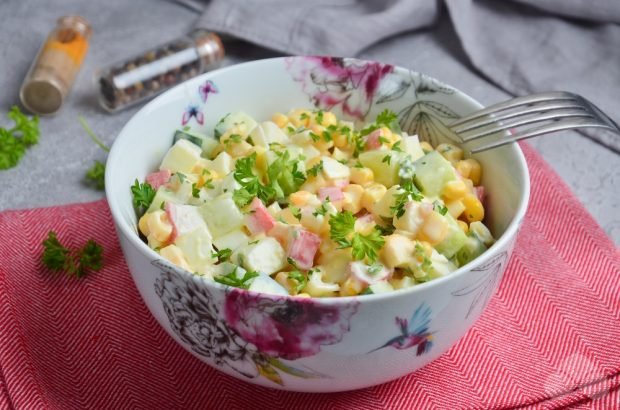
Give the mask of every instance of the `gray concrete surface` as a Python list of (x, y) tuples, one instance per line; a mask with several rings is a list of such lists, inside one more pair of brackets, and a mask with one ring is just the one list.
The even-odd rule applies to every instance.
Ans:
[[(126, 121), (137, 111), (138, 107), (113, 115), (105, 113), (97, 105), (94, 78), (96, 69), (183, 34), (190, 28), (198, 16), (191, 10), (163, 0), (111, 0), (104, 2), (70, 0), (38, 1), (4, 0), (0, 5), (0, 16), (4, 17), (0, 30), (0, 112), (7, 112), (10, 106), (18, 102), (18, 90), (29, 66), (44, 38), (58, 16), (65, 14), (81, 14), (92, 22), (94, 31), (89, 54), (68, 101), (57, 116), (41, 119), (41, 142), (31, 149), (16, 168), (0, 172), (0, 210), (38, 207), (95, 200), (104, 194), (87, 187), (83, 182), (84, 175), (95, 159), (104, 160), (106, 155), (84, 133), (76, 118), (81, 114), (106, 143), (111, 144)], [(620, 245), (620, 156), (573, 132), (566, 132), (531, 140), (532, 144), (560, 175), (614, 241)], [(459, 46), (451, 34), (452, 27), (446, 22), (438, 25), (431, 33), (408, 33), (373, 46), (360, 56), (400, 65), (429, 74), (461, 89), (483, 103), (488, 104), (507, 98), (506, 94), (486, 81), (466, 64)], [(274, 56), (274, 53), (243, 43), (227, 41), (228, 55), (224, 64)]]

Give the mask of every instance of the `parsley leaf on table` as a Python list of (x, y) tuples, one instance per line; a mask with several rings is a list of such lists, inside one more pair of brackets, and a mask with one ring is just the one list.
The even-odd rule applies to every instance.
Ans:
[[(87, 171), (86, 176), (87, 181), (91, 183), (96, 189), (101, 190), (105, 189), (105, 164), (95, 159), (95, 162), (91, 168)], [(110, 148), (95, 134), (86, 121), (84, 117), (78, 115), (78, 121), (87, 134), (100, 148), (106, 152), (110, 152)]]
[(63, 246), (58, 239), (55, 231), (50, 231), (47, 238), (43, 242), (44, 251), (42, 257), (43, 264), (53, 271), (64, 271), (68, 274), (79, 278), (84, 276), (88, 270), (100, 271), (103, 260), (103, 248), (98, 243), (91, 239), (82, 248), (72, 250)]
[(87, 171), (86, 176), (87, 181), (88, 181), (94, 185), (96, 189), (101, 190), (105, 189), (105, 164), (95, 159), (95, 162), (91, 168)]
[(40, 134), (39, 125), (39, 116), (34, 116), (30, 118), (23, 114), (17, 106), (13, 106), (7, 115), (9, 119), (13, 120), (15, 124), (13, 128), (7, 129), (0, 127), (0, 170), (4, 170), (15, 167), (24, 155), (27, 148), (38, 143)]

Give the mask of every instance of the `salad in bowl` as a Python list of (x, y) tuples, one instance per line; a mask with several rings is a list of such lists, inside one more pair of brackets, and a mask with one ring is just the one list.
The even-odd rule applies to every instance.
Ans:
[(256, 61), (211, 72), (188, 81), (159, 96), (136, 113), (117, 136), (106, 163), (106, 195), (128, 269), (145, 304), (162, 328), (181, 346), (207, 364), (233, 377), (263, 386), (294, 391), (329, 392), (357, 389), (384, 383), (417, 370), (446, 352), (467, 332), (488, 305), (504, 274), (528, 203), (529, 181), (526, 162), (517, 143), (473, 155), (462, 151), (447, 124), (482, 107), (465, 94), (426, 75), (380, 62), (328, 57), (289, 57)]
[(276, 113), (267, 121), (259, 122), (243, 112), (227, 113), (215, 126), (211, 135), (180, 129), (174, 133), (174, 143), (164, 156), (158, 170), (147, 175), (144, 183), (135, 182), (134, 191), (149, 190), (155, 194), (139, 221), (139, 229), (149, 246), (167, 260), (187, 271), (226, 285), (273, 294), (306, 297), (331, 297), (384, 293), (409, 287), (448, 275), (485, 251), (495, 240), (484, 223), (484, 188), (481, 184), (481, 164), (474, 159), (464, 157), (463, 150), (450, 142), (433, 146), (401, 130), (396, 114), (388, 110), (381, 112), (374, 121), (357, 128), (353, 122), (340, 119), (329, 110), (294, 109), (286, 114)]

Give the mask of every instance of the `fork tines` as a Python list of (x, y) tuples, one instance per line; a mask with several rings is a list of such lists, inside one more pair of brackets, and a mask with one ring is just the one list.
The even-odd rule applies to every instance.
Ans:
[[(605, 128), (618, 132), (618, 126), (598, 108), (581, 96), (566, 92), (549, 92), (521, 97), (497, 104), (476, 112), (451, 124), (450, 127), (461, 139), (465, 143), (489, 137), (471, 149), (472, 153), (478, 152), (519, 140), (561, 130), (576, 128), (596, 127)], [(510, 131), (511, 135), (505, 135), (505, 131)]]

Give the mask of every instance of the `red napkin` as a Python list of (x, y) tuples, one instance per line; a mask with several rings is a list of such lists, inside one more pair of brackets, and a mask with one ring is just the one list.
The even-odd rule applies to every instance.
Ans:
[[(523, 145), (531, 172), (532, 185), (531, 204), (512, 259), (500, 287), (483, 316), (458, 344), (436, 361), (417, 372), (393, 382), (359, 391), (319, 395), (292, 393), (262, 388), (231, 378), (207, 366), (178, 346), (156, 323), (141, 300), (122, 257), (108, 207), (104, 201), (43, 209), (11, 211), (0, 214), (0, 408), (39, 409), (217, 409), (282, 408), (286, 409), (489, 408), (592, 406), (620, 409), (620, 252), (545, 162), (528, 145)], [(105, 247), (105, 269), (79, 280), (45, 270), (40, 263), (41, 243), (50, 229), (56, 231), (61, 241), (77, 247), (93, 237)]]

